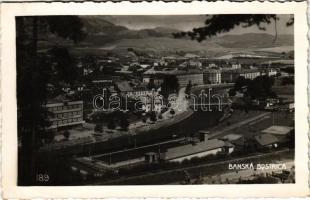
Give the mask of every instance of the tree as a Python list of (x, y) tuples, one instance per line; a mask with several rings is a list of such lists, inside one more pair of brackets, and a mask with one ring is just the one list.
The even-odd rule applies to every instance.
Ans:
[(274, 79), (270, 77), (266, 76), (258, 76), (253, 80), (251, 81), (249, 86), (248, 89), (249, 95), (253, 98), (260, 98), (271, 97), (275, 96), (275, 94), (272, 90), (272, 87), (274, 83)]
[(82, 62), (82, 66), (86, 69), (91, 69), (95, 71), (98, 71), (99, 69), (99, 65), (95, 56), (91, 55), (87, 55), (83, 57), (81, 61)]
[(115, 119), (110, 119), (107, 125), (107, 128), (112, 130), (116, 128), (116, 126), (114, 120)]
[(189, 81), (187, 85), (185, 90), (185, 94), (190, 95), (191, 93), (192, 84), (190, 80)]
[(155, 111), (151, 111), (153, 112), (150, 112), (150, 120), (154, 122), (157, 121), (157, 117)]
[(232, 89), (230, 89), (228, 93), (229, 93), (229, 97), (230, 95), (231, 97), (236, 95), (236, 91), (233, 87)]
[(45, 135), (44, 139), (46, 143), (50, 143), (53, 142), (53, 141), (55, 137), (55, 132), (51, 131), (47, 131), (45, 134)]
[(178, 91), (179, 87), (179, 85), (177, 77), (174, 75), (167, 75), (169, 76), (165, 76), (162, 84), (161, 85), (161, 92), (160, 92), (163, 96), (167, 98), (171, 93), (176, 93)]
[(294, 77), (283, 77), (281, 81), (282, 86), (283, 85), (287, 85), (294, 84)]
[[(255, 25), (261, 30), (266, 30), (264, 25), (269, 24), (273, 21), (275, 22), (275, 26), (278, 19), (277, 15), (271, 14), (227, 14), (223, 15), (207, 15), (207, 18), (205, 22), (205, 26), (195, 28), (191, 31), (185, 32), (173, 33), (174, 37), (178, 38), (187, 36), (194, 40), (196, 40), (200, 42), (218, 34), (228, 32), (238, 26), (249, 27)], [(291, 17), (287, 22), (287, 26), (291, 26), (294, 22), (294, 17), (292, 14)], [(277, 31), (274, 40), (274, 42), (277, 38)]]
[(65, 131), (64, 131), (63, 135), (66, 141), (67, 140), (68, 140), (70, 136), (70, 132), (67, 130)]
[(53, 63), (53, 69), (55, 75), (51, 78), (53, 78), (55, 83), (60, 82), (58, 81), (63, 81), (66, 83), (70, 83), (68, 84), (73, 85), (75, 81), (76, 81), (78, 76), (77, 72), (76, 63), (74, 59), (71, 56), (69, 52), (66, 48), (62, 47), (53, 47), (52, 49), (47, 52), (51, 55), (51, 59)]
[(96, 124), (94, 130), (96, 132), (102, 133), (103, 131), (103, 125), (101, 124)]
[(45, 133), (49, 123), (47, 119), (47, 111), (45, 107), (47, 94), (46, 86), (49, 80), (54, 61), (46, 55), (38, 54), (37, 50), (38, 46), (39, 36), (52, 33), (63, 38), (77, 42), (82, 39), (85, 35), (82, 30), (83, 25), (79, 18), (75, 16), (52, 16), (42, 17), (33, 16), (29, 17), (16, 17), (16, 42), (17, 86), (18, 125), (18, 137), (22, 138), (21, 142), (22, 144), (20, 151), (18, 166), (19, 171), (18, 178), (19, 185), (32, 185), (35, 180), (36, 163), (35, 156), (40, 144), (39, 138), (41, 138), (40, 135)]
[(175, 112), (172, 108), (170, 111), (171, 116), (172, 115), (176, 114), (175, 113)]
[(153, 80), (152, 80), (148, 83), (147, 88), (150, 90), (157, 88), (156, 87)]
[(234, 87), (235, 91), (241, 91), (244, 86), (249, 87), (251, 80), (249, 79), (244, 78), (246, 77), (240, 76), (236, 79)]
[(122, 130), (127, 131), (129, 126), (128, 117), (127, 115), (123, 114), (120, 118), (120, 123), (119, 124)]

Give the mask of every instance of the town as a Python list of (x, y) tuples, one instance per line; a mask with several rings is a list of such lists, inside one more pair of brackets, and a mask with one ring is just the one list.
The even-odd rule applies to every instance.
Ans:
[[(236, 59), (209, 59), (190, 53), (177, 57), (171, 56), (167, 57), (137, 56), (128, 48), (128, 55), (121, 57), (112, 56), (106, 57), (102, 56), (82, 57), (78, 65), (81, 75), (81, 81), (72, 85), (67, 85), (59, 83), (52, 83), (48, 85), (51, 96), (46, 106), (50, 114), (48, 132), (42, 139), (41, 154), (64, 154), (74, 155), (71, 166), (71, 172), (82, 179), (89, 181), (96, 181), (109, 179), (123, 173), (134, 171), (150, 165), (171, 165), (168, 163), (179, 163), (174, 165), (186, 166), (196, 162), (202, 163), (220, 160), (233, 155), (242, 155), (259, 150), (264, 151), (293, 145), (294, 129), (294, 101), (292, 87), (294, 76), (292, 72), (294, 68), (293, 61), (281, 54), (276, 58), (254, 65), (247, 60), (255, 62), (263, 59), (255, 58), (250, 59), (245, 55), (241, 55)], [(209, 110), (218, 112), (204, 113), (202, 108), (196, 109), (191, 95), (199, 94), (205, 90), (210, 91), (221, 98), (220, 106), (217, 99), (208, 103)], [(167, 103), (170, 94), (175, 94), (172, 99), (174, 103), (180, 103), (182, 109), (176, 109), (171, 102)], [(196, 115), (205, 118), (195, 123)], [(196, 99), (198, 105), (203, 102)]]
[[(90, 17), (65, 16), (61, 19), (84, 25), (89, 34), (83, 43), (70, 42), (68, 38), (58, 39), (53, 32), (53, 17), (39, 19), (51, 25), (46, 27), (43, 22), (35, 33), (40, 33), (34, 52), (26, 50), (32, 35), (21, 31), (17, 35), (17, 56), (21, 55), (17, 61), (19, 171), (21, 183), (29, 181), (27, 185), (150, 185), (173, 184), (234, 184), (257, 183), (295, 183), (294, 151), (295, 145), (294, 74), (295, 68), (293, 47), (290, 41), (292, 35), (277, 35), (282, 44), (274, 43), (274, 37), (263, 33), (248, 33), (233, 35), (216, 36), (214, 40), (206, 43), (172, 37), (173, 33), (180, 30), (161, 28), (135, 30), (109, 21), (115, 19), (104, 16)], [(23, 17), (16, 23), (21, 27), (32, 24), (31, 18)], [(158, 23), (164, 23), (155, 16), (151, 16)], [(251, 165), (251, 168), (233, 167)], [(193, 16), (198, 20), (202, 16)], [(186, 17), (176, 16), (181, 19)]]

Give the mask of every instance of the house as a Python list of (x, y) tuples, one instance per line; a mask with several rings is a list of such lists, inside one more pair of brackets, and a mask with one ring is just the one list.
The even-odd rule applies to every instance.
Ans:
[(186, 159), (190, 159), (196, 157), (203, 157), (209, 155), (215, 155), (219, 153), (230, 154), (234, 149), (234, 145), (231, 144), (231, 143), (216, 139), (209, 139), (211, 140), (207, 140), (200, 142), (192, 144), (188, 144), (180, 146), (169, 148), (166, 152), (162, 153), (161, 158), (166, 161), (173, 162), (181, 162)]
[(142, 80), (142, 82), (147, 84), (151, 82), (151, 75), (143, 75)]
[(186, 61), (180, 64), (179, 66), (183, 68), (200, 68), (202, 67), (202, 63), (201, 62), (197, 60), (192, 59), (187, 61)]
[(266, 69), (262, 70), (261, 75), (266, 75), (270, 77), (272, 76), (276, 76), (277, 74), (277, 70), (272, 68), (268, 68), (270, 69)]
[(273, 125), (268, 128), (263, 130), (262, 132), (268, 134), (270, 134), (278, 138), (280, 142), (286, 142), (290, 134), (294, 133), (294, 129), (293, 127), (285, 126), (281, 126)]
[(209, 63), (208, 66), (208, 68), (218, 68), (217, 64), (213, 63)]
[(86, 85), (84, 84), (75, 84), (73, 87), (73, 89), (79, 92), (84, 91), (84, 90), (86, 87)]
[(232, 62), (231, 64), (231, 68), (234, 69), (241, 69), (241, 64), (237, 62)]
[(255, 146), (259, 149), (263, 149), (266, 148), (270, 149), (272, 148), (276, 148), (278, 147), (280, 142), (279, 139), (275, 136), (271, 134), (265, 133), (267, 134), (263, 134), (257, 135), (254, 137), (254, 141), (256, 142)]

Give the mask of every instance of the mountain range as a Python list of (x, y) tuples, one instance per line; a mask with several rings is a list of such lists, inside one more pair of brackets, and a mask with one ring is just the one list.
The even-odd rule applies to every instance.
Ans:
[(158, 52), (174, 52), (178, 51), (201, 52), (206, 53), (211, 55), (234, 51), (247, 50), (258, 50), (263, 49), (273, 51), (282, 51), (282, 46), (284, 51), (288, 51), (293, 50), (294, 42), (294, 35), (278, 35), (276, 36), (265, 33), (247, 33), (239, 35), (232, 35), (228, 34), (219, 36), (215, 36), (200, 43), (186, 38), (177, 39), (173, 37), (173, 33), (181, 32), (179, 30), (167, 27), (158, 27), (150, 29), (131, 30), (124, 26), (117, 25), (110, 22), (105, 18), (100, 16), (79, 16), (84, 24), (84, 28), (88, 35), (82, 43), (84, 48), (93, 48), (104, 51), (107, 50), (118, 51), (130, 48), (134, 48), (145, 51)]

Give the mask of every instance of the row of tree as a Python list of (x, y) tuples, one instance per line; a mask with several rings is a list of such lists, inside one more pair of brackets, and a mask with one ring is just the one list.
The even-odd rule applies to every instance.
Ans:
[(274, 83), (274, 78), (272, 77), (267, 76), (263, 75), (265, 76), (259, 76), (252, 80), (250, 79), (246, 79), (246, 78), (242, 76), (238, 77), (238, 78), (235, 83), (234, 88), (229, 91), (230, 96), (234, 96), (236, 94), (236, 90), (243, 93), (247, 96), (253, 99), (261, 98), (265, 98), (276, 97), (276, 93), (272, 90), (272, 87)]

